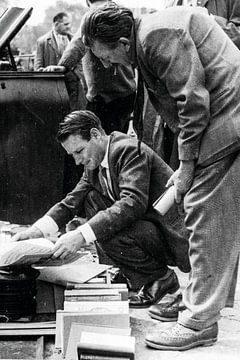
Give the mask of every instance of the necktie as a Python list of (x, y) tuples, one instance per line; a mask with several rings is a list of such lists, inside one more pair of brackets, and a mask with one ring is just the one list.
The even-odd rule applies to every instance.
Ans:
[(138, 137), (138, 149), (140, 155), (140, 147), (143, 135), (143, 117), (144, 97), (144, 84), (141, 72), (138, 69), (137, 89), (137, 91), (134, 105), (133, 116), (133, 125)]

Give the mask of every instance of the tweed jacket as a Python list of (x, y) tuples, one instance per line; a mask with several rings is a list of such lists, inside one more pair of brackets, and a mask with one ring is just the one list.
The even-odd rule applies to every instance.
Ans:
[[(217, 22), (227, 34), (239, 49), (240, 47), (240, 4), (239, 0), (197, 0), (196, 5), (199, 6), (208, 8), (209, 13), (214, 15)], [(178, 0), (176, 5), (182, 5), (184, 2), (184, 0)]]
[[(34, 66), (34, 69), (37, 70), (42, 67), (46, 67), (50, 65), (57, 65), (62, 55), (59, 51), (58, 48), (53, 32), (53, 30), (52, 30), (47, 33), (39, 38), (37, 41), (37, 49)], [(71, 37), (68, 39), (71, 40)]]
[[(154, 222), (161, 229), (166, 246), (170, 250), (165, 255), (170, 265), (178, 265), (182, 271), (189, 271), (188, 254), (188, 234), (183, 224), (183, 218), (179, 215), (175, 206), (164, 216), (159, 215), (152, 207), (153, 202), (165, 191), (165, 186), (168, 179), (172, 173), (172, 171), (155, 152), (142, 142), (141, 147), (141, 153), (139, 156), (137, 140), (119, 132), (113, 132), (110, 136), (110, 140), (108, 156), (109, 168), (115, 202), (107, 209), (99, 212), (88, 221), (95, 234), (98, 241), (103, 241), (138, 220), (143, 219)], [(98, 168), (94, 170), (86, 170), (81, 179), (73, 191), (66, 196), (62, 201), (51, 208), (47, 214), (56, 222), (59, 227), (63, 226), (84, 208), (84, 202), (89, 191), (94, 189), (101, 192), (101, 187), (98, 178)]]
[(235, 151), (240, 149), (240, 52), (218, 24), (206, 13), (206, 9), (178, 6), (163, 10), (136, 20), (135, 32), (136, 60), (145, 82), (151, 101), (164, 120), (174, 132), (179, 131), (178, 141), (179, 155), (179, 160), (193, 160), (204, 166), (213, 162)]

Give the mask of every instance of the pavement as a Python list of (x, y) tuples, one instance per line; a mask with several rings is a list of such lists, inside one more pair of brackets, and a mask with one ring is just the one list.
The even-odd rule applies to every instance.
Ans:
[[(132, 334), (136, 339), (136, 349), (135, 360), (199, 360), (226, 360), (235, 360), (240, 359), (240, 272), (239, 270), (234, 306), (234, 308), (227, 308), (223, 309), (219, 323), (219, 330), (218, 341), (213, 346), (207, 347), (198, 347), (185, 351), (166, 351), (151, 349), (145, 345), (144, 340), (147, 333), (155, 331), (161, 331), (174, 325), (174, 322), (163, 322), (149, 318), (148, 309), (130, 309)], [(176, 271), (181, 285), (181, 290), (185, 287), (188, 281), (188, 274), (186, 274)], [(166, 301), (166, 296), (163, 300)]]

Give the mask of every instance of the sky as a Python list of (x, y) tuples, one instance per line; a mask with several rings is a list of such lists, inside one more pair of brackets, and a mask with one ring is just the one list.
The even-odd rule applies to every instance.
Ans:
[[(25, 7), (23, 8), (33, 7), (33, 12), (31, 17), (28, 21), (29, 26), (30, 25), (36, 25), (42, 21), (44, 17), (45, 9), (50, 6), (55, 4), (57, 0), (9, 0), (9, 4), (12, 6)], [(165, 1), (166, 0), (118, 0), (118, 3), (120, 3), (125, 6), (130, 7), (148, 7), (153, 8), (160, 9)], [(81, 3), (85, 6), (87, 1), (83, 0), (66, 0), (70, 3)]]

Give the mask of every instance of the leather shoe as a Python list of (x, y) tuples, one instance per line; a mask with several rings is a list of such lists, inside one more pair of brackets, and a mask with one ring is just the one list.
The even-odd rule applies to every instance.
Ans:
[(150, 317), (157, 320), (169, 322), (173, 321), (177, 321), (179, 311), (182, 311), (186, 309), (185, 305), (182, 302), (182, 296), (180, 293), (177, 297), (167, 303), (161, 304), (157, 304), (153, 305), (149, 308), (148, 313)]
[(150, 283), (143, 286), (137, 294), (130, 297), (129, 300), (129, 306), (136, 308), (145, 308), (159, 301), (168, 293), (172, 294), (178, 290), (180, 286), (176, 275), (174, 271), (169, 269), (165, 276), (155, 281)]
[(216, 322), (211, 326), (202, 330), (194, 330), (177, 323), (175, 326), (159, 334), (151, 334), (146, 337), (145, 341), (148, 346), (156, 349), (163, 350), (177, 350), (175, 351), (183, 350), (187, 350), (199, 346), (208, 346), (212, 345), (217, 341), (218, 331), (218, 326)]

